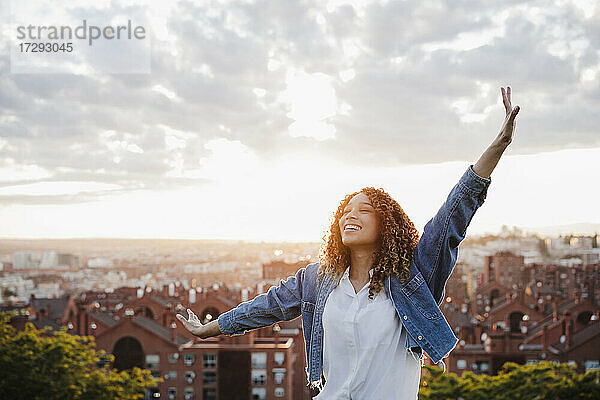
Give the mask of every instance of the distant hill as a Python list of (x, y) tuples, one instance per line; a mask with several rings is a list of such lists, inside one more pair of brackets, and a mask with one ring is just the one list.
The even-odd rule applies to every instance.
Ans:
[(574, 235), (589, 235), (600, 234), (600, 224), (594, 223), (575, 223), (573, 224), (559, 225), (535, 227), (524, 227), (522, 228), (524, 232), (537, 233), (546, 236), (556, 236), (573, 234)]

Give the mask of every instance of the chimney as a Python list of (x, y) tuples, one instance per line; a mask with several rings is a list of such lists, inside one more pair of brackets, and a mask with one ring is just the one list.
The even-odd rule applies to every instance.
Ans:
[(171, 307), (166, 307), (165, 311), (164, 309), (163, 312), (162, 316), (163, 318), (162, 325), (166, 327), (168, 327), (168, 316), (170, 313)]
[(542, 337), (542, 346), (543, 352), (547, 354), (548, 340), (548, 329), (547, 325), (545, 325), (543, 326)]
[(511, 296), (510, 292), (507, 292), (506, 295), (506, 302), (509, 303), (511, 302)]
[(279, 333), (281, 329), (280, 325), (277, 323), (275, 324), (274, 324), (272, 329), (273, 331), (274, 340), (275, 348), (277, 349), (280, 339), (280, 335)]
[(197, 293), (195, 288), (191, 288), (186, 292), (187, 294), (187, 302), (190, 304), (195, 304), (197, 300)]
[(573, 321), (570, 319), (569, 318), (567, 325), (566, 340), (566, 344), (565, 348), (568, 350), (572, 345), (573, 331)]
[(174, 320), (171, 320), (169, 327), (170, 333), (170, 337), (172, 342), (176, 342), (176, 326), (177, 326)]
[(554, 301), (552, 302), (553, 314), (553, 322), (557, 322), (558, 320), (558, 310), (556, 301)]

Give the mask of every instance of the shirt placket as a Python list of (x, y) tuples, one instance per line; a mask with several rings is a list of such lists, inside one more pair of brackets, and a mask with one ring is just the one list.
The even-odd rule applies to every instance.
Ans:
[(351, 357), (351, 364), (352, 368), (348, 378), (345, 383), (345, 388), (348, 398), (350, 398), (350, 389), (352, 381), (356, 373), (358, 358), (356, 323), (356, 319), (358, 314), (359, 304), (358, 294), (354, 293), (354, 289), (348, 279), (344, 279), (344, 283), (343, 285), (345, 294), (352, 298), (350, 306), (347, 311), (344, 320), (344, 327), (346, 336), (348, 339), (348, 346)]
[(364, 287), (357, 293), (354, 292), (354, 288), (349, 279), (346, 282), (345, 289), (348, 294), (352, 296), (352, 303), (348, 314), (352, 317), (350, 325), (351, 329), (349, 348), (350, 346), (352, 357), (352, 369), (349, 378), (346, 382), (346, 389), (348, 398), (352, 400), (350, 389), (355, 385), (353, 384), (358, 371), (358, 356), (359, 352), (358, 343), (358, 316), (361, 305), (361, 297), (365, 296)]

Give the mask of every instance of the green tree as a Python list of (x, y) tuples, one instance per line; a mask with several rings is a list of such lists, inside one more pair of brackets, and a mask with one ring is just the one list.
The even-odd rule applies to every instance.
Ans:
[(418, 399), (425, 400), (460, 399), (464, 400), (517, 399), (531, 400), (538, 399), (600, 399), (600, 370), (588, 371), (582, 374), (578, 374), (573, 366), (545, 361), (538, 364), (529, 364), (521, 365), (510, 362), (505, 363), (503, 367), (496, 376), (466, 372), (459, 378), (453, 373), (443, 373), (439, 368), (430, 366), (424, 367)]
[(53, 332), (48, 327), (40, 330), (28, 322), (23, 331), (17, 331), (9, 322), (14, 313), (0, 313), (0, 399), (57, 399), (74, 400), (143, 399), (145, 390), (156, 386), (158, 381), (152, 377), (150, 371), (135, 367), (130, 370), (118, 372), (107, 365), (99, 366), (103, 360), (114, 361), (114, 356), (103, 351), (96, 351), (94, 338), (90, 336), (77, 336), (66, 333), (66, 328)]

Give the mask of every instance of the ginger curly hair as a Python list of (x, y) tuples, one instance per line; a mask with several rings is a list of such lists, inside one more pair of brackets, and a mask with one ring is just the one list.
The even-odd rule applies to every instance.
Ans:
[(334, 215), (330, 218), (331, 222), (329, 230), (324, 235), (319, 254), (320, 265), (317, 280), (321, 279), (327, 274), (333, 276), (338, 282), (346, 268), (350, 265), (350, 249), (342, 243), (339, 221), (347, 204), (356, 194), (363, 193), (368, 197), (375, 210), (380, 223), (379, 241), (380, 245), (375, 254), (373, 272), (369, 288), (369, 298), (373, 299), (374, 294), (384, 288), (384, 280), (394, 273), (402, 284), (409, 278), (409, 269), (414, 251), (419, 241), (419, 235), (417, 230), (398, 202), (381, 188), (366, 187), (356, 192), (346, 195), (339, 205)]

